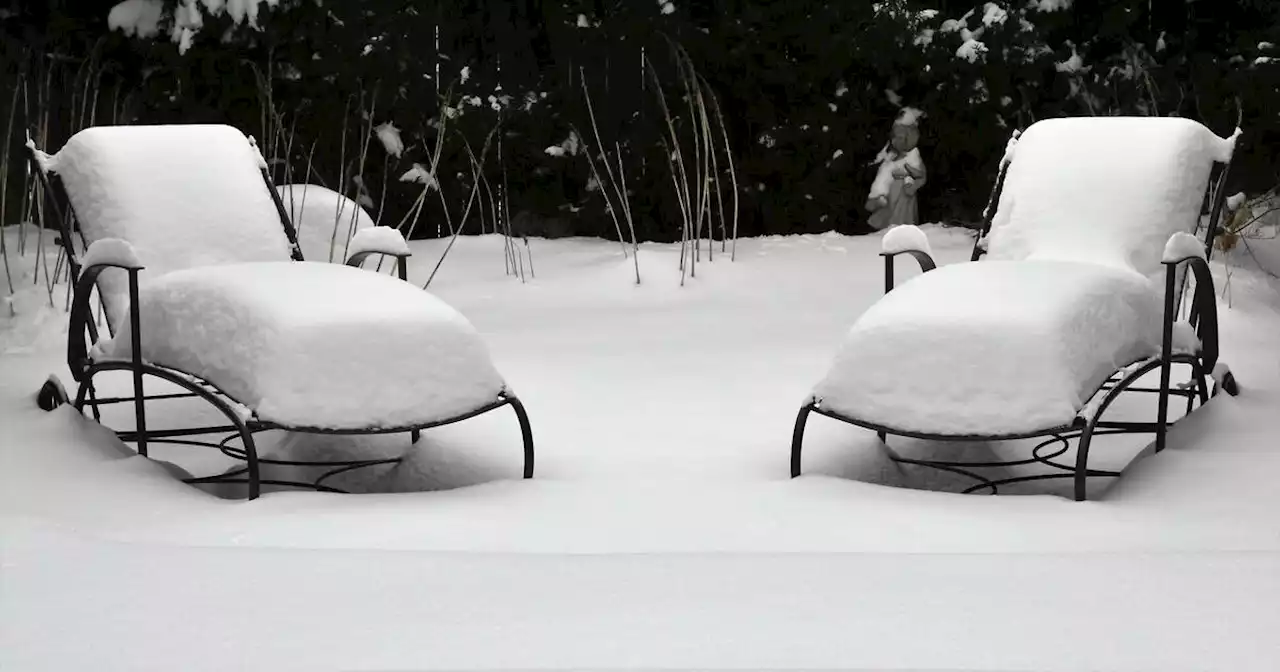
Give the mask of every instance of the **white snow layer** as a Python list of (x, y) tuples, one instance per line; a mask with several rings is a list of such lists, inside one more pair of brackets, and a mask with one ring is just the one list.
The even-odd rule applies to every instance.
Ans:
[(917, 225), (898, 225), (890, 228), (885, 234), (882, 240), (882, 254), (894, 254), (911, 251), (917, 251), (932, 255), (927, 236)]
[(1179, 118), (1090, 117), (1050, 119), (1031, 124), (1012, 149), (1013, 157), (990, 232), (989, 259), (1057, 259), (1104, 264), (1149, 275), (1159, 272), (1163, 245), (1174, 232), (1195, 230), (1200, 206), (1214, 161), (1229, 160), (1236, 135), (1224, 140), (1197, 122)]
[[(488, 350), (468, 320), (432, 294), (394, 278), (346, 266), (319, 262), (262, 262), (202, 267), (171, 272), (148, 282), (140, 291), (142, 354), (146, 361), (179, 369), (207, 379), (255, 412), (260, 419), (291, 426), (331, 428), (399, 427), (445, 419), (494, 402), (505, 384), (489, 358)], [(131, 346), (127, 323), (122, 334), (103, 345), (102, 357), (127, 357)]]
[(879, 165), (876, 176), (868, 192), (868, 199), (872, 199), (882, 196), (889, 196), (895, 178), (894, 174), (895, 170), (910, 168), (922, 173), (924, 172), (924, 165), (918, 148), (912, 148), (909, 152), (894, 160), (885, 147), (877, 158)]
[[(273, 200), (258, 169), (255, 151), (241, 132), (226, 125), (174, 125), (166, 126), (103, 126), (88, 128), (74, 135), (50, 161), (50, 169), (61, 176), (87, 244), (109, 237), (129, 241), (145, 269), (140, 276), (144, 281), (178, 269), (224, 263), (289, 259), (289, 244)], [(107, 269), (98, 280), (113, 333), (117, 333), (127, 317), (127, 274), (117, 269)]]
[(375, 133), (387, 153), (397, 158), (401, 156), (404, 150), (404, 146), (399, 129), (395, 127), (392, 122), (386, 122), (375, 128)]
[(1069, 424), (1105, 379), (1121, 367), (1160, 352), (1162, 307), (1146, 278), (1130, 270), (1059, 261), (1018, 262), (983, 261), (946, 266), (909, 280), (877, 301), (854, 323), (827, 374), (812, 392), (823, 408), (898, 430), (953, 435), (1018, 433)]
[(1205, 259), (1205, 246), (1195, 236), (1185, 232), (1177, 232), (1171, 236), (1165, 246), (1162, 258), (1162, 263), (1175, 263), (1185, 259), (1196, 258)]
[(103, 238), (92, 243), (80, 261), (83, 269), (102, 264), (132, 269), (140, 269), (144, 267), (132, 246), (126, 241), (116, 238)]
[(304, 260), (342, 262), (347, 256), (346, 251), (350, 239), (361, 230), (374, 226), (374, 221), (365, 209), (349, 198), (323, 186), (312, 184), (294, 184), (278, 186), (282, 202), (293, 223)]
[(350, 258), (363, 252), (378, 252), (390, 255), (412, 255), (409, 247), (404, 237), (398, 229), (386, 226), (372, 226), (364, 229), (356, 233), (349, 243), (347, 257)]
[(111, 30), (120, 30), (127, 35), (148, 38), (156, 36), (159, 32), (159, 23), (163, 13), (163, 3), (159, 0), (125, 0), (113, 6), (108, 15), (108, 25)]

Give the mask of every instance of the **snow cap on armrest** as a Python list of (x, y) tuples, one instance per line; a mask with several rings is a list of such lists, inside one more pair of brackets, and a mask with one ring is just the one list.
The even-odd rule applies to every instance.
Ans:
[(39, 165), (41, 170), (46, 173), (56, 173), (56, 164), (54, 157), (39, 149), (28, 131), (26, 139), (25, 146), (32, 154)]
[(1218, 138), (1216, 150), (1215, 160), (1222, 163), (1230, 161), (1238, 144), (1239, 139), (1242, 135), (1243, 131), (1240, 127), (1236, 127), (1232, 135), (1225, 139)]
[(123, 239), (115, 238), (104, 238), (93, 242), (89, 247), (81, 262), (83, 268), (87, 268), (97, 265), (105, 265), (130, 269), (140, 269), (144, 268), (132, 245)]
[(1005, 150), (1001, 160), (1001, 166), (1010, 163), (1013, 159), (1018, 141), (1022, 134), (1021, 130), (1015, 130), (1007, 142)]
[(411, 252), (402, 234), (398, 229), (386, 226), (374, 226), (362, 229), (355, 234), (350, 241), (348, 248), (348, 258), (367, 252), (381, 253), (396, 256), (410, 256)]
[(1163, 264), (1172, 264), (1193, 258), (1205, 259), (1205, 250), (1203, 244), (1194, 236), (1185, 232), (1176, 232), (1170, 237), (1165, 246), (1162, 259)]
[(931, 249), (926, 235), (918, 226), (905, 224), (890, 228), (885, 234), (882, 241), (882, 253), (888, 255), (914, 251), (918, 251), (932, 256)]

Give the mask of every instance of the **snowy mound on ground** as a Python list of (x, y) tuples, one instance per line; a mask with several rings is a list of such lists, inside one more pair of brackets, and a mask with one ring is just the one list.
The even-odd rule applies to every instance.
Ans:
[[(289, 244), (275, 204), (260, 173), (257, 152), (240, 131), (225, 125), (170, 125), (166, 126), (98, 126), (79, 131), (50, 161), (49, 168), (61, 177), (87, 243), (106, 238), (120, 238), (130, 243), (146, 269), (140, 274), (144, 280), (174, 270), (214, 264), (290, 259)], [(127, 274), (110, 268), (99, 279), (114, 334), (127, 320)]]
[[(332, 428), (396, 427), (430, 422), (461, 414), (496, 400), (505, 385), (475, 329), (461, 314), (432, 295), (398, 279), (337, 264), (302, 262), (280, 262), (221, 265), (176, 271), (147, 282), (140, 292), (143, 358), (149, 362), (180, 369), (209, 380), (257, 413), (260, 419), (290, 426)], [(130, 337), (127, 329), (103, 347), (103, 357), (129, 357)]]
[(1165, 243), (1173, 233), (1194, 231), (1199, 218), (1200, 207), (1214, 162), (1230, 159), (1235, 140), (1221, 138), (1199, 123), (1181, 118), (1144, 118), (1102, 117), (1051, 119), (1032, 124), (1013, 147), (1012, 158), (989, 238), (989, 260), (1048, 259), (1089, 262), (1136, 270), (1147, 276), (1158, 272)]
[(1144, 277), (1132, 271), (1070, 262), (982, 262), (949, 265), (909, 280), (869, 308), (852, 327), (827, 375), (812, 392), (824, 409), (903, 431), (952, 435), (1014, 434), (1068, 424), (1106, 378), (1122, 366), (1160, 352), (1162, 304)]
[(295, 227), (304, 258), (309, 261), (326, 261), (341, 263), (345, 260), (348, 240), (359, 231), (374, 226), (374, 222), (366, 210), (349, 198), (323, 186), (311, 184), (291, 184), (278, 187), (283, 204)]

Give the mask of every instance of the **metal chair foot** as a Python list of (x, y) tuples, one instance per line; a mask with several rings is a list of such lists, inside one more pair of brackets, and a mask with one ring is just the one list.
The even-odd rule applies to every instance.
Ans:
[(50, 375), (42, 386), (37, 394), (37, 404), (42, 410), (51, 411), (62, 405), (70, 403), (70, 398), (65, 388), (56, 375)]

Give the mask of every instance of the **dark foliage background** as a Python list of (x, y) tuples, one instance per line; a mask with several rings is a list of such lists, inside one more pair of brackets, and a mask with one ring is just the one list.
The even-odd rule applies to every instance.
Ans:
[[(810, 0), (437, 0), (285, 1), (262, 8), (257, 28), (208, 14), (185, 50), (170, 35), (184, 2), (167, 0), (159, 34), (146, 39), (111, 30), (106, 19), (112, 4), (46, 0), (0, 0), (3, 72), (0, 120), (7, 160), (5, 224), (20, 220), (24, 170), (17, 164), (26, 130), (55, 150), (77, 129), (96, 123), (222, 122), (258, 136), (278, 181), (317, 182), (360, 199), (383, 224), (404, 221), (422, 189), (396, 179), (440, 146), (439, 181), (454, 222), (460, 218), (471, 184), (468, 145), (478, 154), (495, 127), (484, 170), (494, 183), (505, 183), (513, 218), (527, 234), (617, 236), (582, 153), (551, 156), (544, 149), (563, 144), (575, 128), (594, 141), (582, 86), (586, 83), (604, 144), (622, 154), (639, 239), (674, 240), (682, 235), (668, 157), (659, 140), (666, 126), (646, 63), (652, 66), (680, 130), (691, 123), (671, 44), (682, 46), (722, 108), (741, 199), (740, 235), (846, 230), (858, 218), (873, 171), (868, 165), (885, 141), (900, 104), (924, 110), (921, 149), (931, 175), (920, 204), (924, 221), (972, 222), (978, 217), (1009, 131), (1043, 117), (1097, 114), (1177, 115), (1196, 118), (1224, 136), (1239, 122), (1246, 129), (1231, 188), (1261, 192), (1280, 183), (1274, 152), (1280, 141), (1280, 59), (1280, 3), (1272, 0), (1093, 0), (980, 3), (951, 0), (822, 1)], [(370, 130), (387, 121), (399, 129), (407, 149), (398, 159), (385, 152)], [(448, 234), (439, 198), (427, 198), (418, 235)], [(984, 46), (971, 61), (956, 54), (970, 38)], [(467, 230), (477, 232), (486, 224), (473, 216)]]

